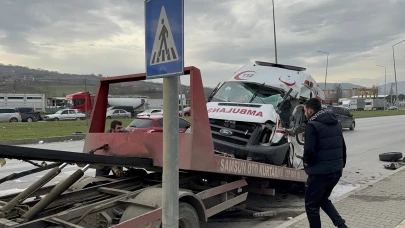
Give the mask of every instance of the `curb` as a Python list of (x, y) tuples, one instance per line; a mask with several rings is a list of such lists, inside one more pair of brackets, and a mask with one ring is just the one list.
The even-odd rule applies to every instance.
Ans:
[(400, 116), (405, 115), (405, 114), (394, 114), (392, 115), (381, 115), (371, 116), (367, 116), (353, 117), (356, 119), (371, 118), (385, 117)]
[(60, 142), (69, 140), (76, 141), (85, 139), (86, 134), (73, 134), (70, 136), (60, 136), (44, 138), (35, 138), (27, 139), (7, 140), (1, 140), (0, 143), (2, 145), (14, 145), (33, 144), (38, 144), (39, 141), (43, 141), (45, 143)]
[(400, 224), (395, 227), (396, 228), (405, 228), (405, 220), (403, 220)]
[[(392, 175), (397, 173), (405, 169), (405, 166), (403, 166), (395, 170), (391, 173), (373, 181), (371, 181), (368, 183), (340, 196), (332, 200), (333, 203), (336, 203), (358, 192), (375, 184), (391, 176)], [(275, 227), (276, 228), (287, 228), (307, 218), (306, 213), (304, 213), (296, 217), (289, 221), (283, 223)]]

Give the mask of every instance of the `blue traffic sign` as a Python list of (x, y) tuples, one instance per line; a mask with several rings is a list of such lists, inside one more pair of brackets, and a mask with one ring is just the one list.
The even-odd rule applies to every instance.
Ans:
[(145, 0), (145, 47), (146, 77), (151, 78), (155, 78), (169, 76), (174, 76), (183, 75), (184, 69), (184, 0)]

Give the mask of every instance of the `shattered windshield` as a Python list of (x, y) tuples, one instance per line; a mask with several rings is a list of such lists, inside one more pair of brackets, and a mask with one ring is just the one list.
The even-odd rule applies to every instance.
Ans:
[(275, 108), (282, 98), (280, 91), (278, 91), (265, 85), (253, 83), (233, 82), (225, 82), (225, 84), (216, 92), (212, 98), (211, 102), (228, 102), (249, 103), (272, 104)]

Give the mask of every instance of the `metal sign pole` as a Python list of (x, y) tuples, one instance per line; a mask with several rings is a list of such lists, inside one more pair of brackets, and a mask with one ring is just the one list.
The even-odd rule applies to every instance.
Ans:
[(184, 0), (145, 0), (145, 52), (146, 74), (146, 78), (158, 78), (163, 77), (163, 150), (162, 215), (162, 228), (179, 228), (179, 203), (178, 199), (179, 185), (179, 161), (178, 157), (179, 147), (179, 85), (180, 81), (179, 77), (184, 74)]
[(163, 91), (164, 93), (163, 100), (163, 144), (163, 207), (162, 218), (163, 228), (178, 228), (179, 206), (178, 200), (179, 182), (178, 150), (178, 135), (179, 133), (178, 128), (179, 124), (178, 111), (178, 77), (163, 78)]

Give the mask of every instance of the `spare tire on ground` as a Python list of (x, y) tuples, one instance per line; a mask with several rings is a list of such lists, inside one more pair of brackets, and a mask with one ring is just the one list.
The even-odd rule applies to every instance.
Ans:
[(379, 158), (381, 161), (394, 162), (395, 162), (399, 160), (403, 157), (403, 154), (400, 152), (386, 152), (388, 153), (383, 153), (379, 154)]

